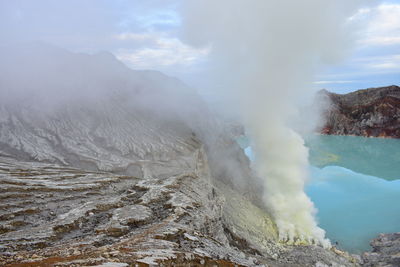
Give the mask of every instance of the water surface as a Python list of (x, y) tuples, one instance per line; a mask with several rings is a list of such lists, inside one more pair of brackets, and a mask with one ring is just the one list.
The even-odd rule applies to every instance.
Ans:
[(316, 167), (311, 167), (311, 181), (306, 188), (306, 192), (314, 203), (319, 212), (318, 213), (319, 225), (326, 230), (327, 236), (334, 243), (338, 242), (338, 246), (356, 254), (370, 249), (369, 242), (380, 233), (385, 232), (387, 233), (400, 231), (400, 190), (400, 180), (388, 181), (377, 177), (361, 174), (342, 167), (334, 166), (329, 166), (321, 169)]
[[(347, 136), (326, 136), (319, 135), (307, 138), (306, 143), (310, 150), (310, 181), (306, 188), (306, 192), (312, 200), (319, 211), (318, 215), (319, 225), (326, 230), (328, 238), (339, 247), (354, 253), (370, 250), (369, 242), (380, 233), (387, 232), (400, 232), (400, 140), (392, 139), (370, 138)], [(250, 159), (254, 157), (250, 147), (246, 147), (249, 141), (244, 139), (239, 141)]]
[(316, 135), (311, 137), (306, 138), (306, 144), (310, 149), (310, 163), (314, 166), (320, 167), (331, 166), (340, 166), (354, 171), (360, 173), (390, 180), (400, 179), (400, 139), (369, 138), (353, 136)]

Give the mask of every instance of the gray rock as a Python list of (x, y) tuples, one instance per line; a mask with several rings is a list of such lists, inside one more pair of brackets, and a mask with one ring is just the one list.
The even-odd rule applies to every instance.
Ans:
[(320, 131), (325, 134), (348, 135), (355, 135), (371, 137), (381, 137), (400, 138), (400, 121), (397, 115), (400, 111), (400, 87), (393, 85), (392, 86), (360, 90), (346, 94), (339, 94), (331, 93), (325, 90), (320, 91), (317, 99), (320, 101), (328, 102), (329, 104), (325, 111), (325, 116), (326, 122)]
[(367, 252), (362, 255), (362, 258), (364, 262), (364, 266), (372, 267), (378, 266), (376, 267), (384, 266), (391, 267), (400, 266), (400, 233), (393, 233), (389, 234), (381, 234), (375, 239), (371, 241), (372, 250), (371, 252)]
[[(175, 80), (155, 72), (138, 72), (129, 70), (109, 55), (88, 56), (69, 53), (52, 48), (52, 53), (70, 59), (65, 65), (58, 66), (56, 60), (50, 63), (66, 70), (54, 75), (73, 75), (62, 79), (67, 83), (78, 80), (84, 84), (97, 86), (104, 96), (94, 99), (83, 97), (74, 102), (61, 102), (49, 112), (36, 105), (36, 97), (12, 104), (0, 102), (0, 225), (0, 265), (15, 264), (70, 266), (122, 266), (140, 264), (156, 265), (255, 266), (354, 266), (358, 264), (354, 257), (334, 249), (328, 250), (312, 245), (290, 246), (277, 240), (276, 226), (260, 200), (263, 192), (258, 180), (253, 174), (248, 160), (234, 139), (225, 131), (223, 123), (212, 117), (195, 93)], [(24, 69), (24, 56), (27, 52), (23, 49), (18, 64)], [(101, 91), (110, 88), (120, 88), (108, 94)], [(10, 61), (13, 57), (5, 55), (2, 62)], [(150, 100), (158, 106), (149, 109)], [(46, 78), (47, 72), (38, 74)], [(64, 84), (51, 84), (63, 88)], [(171, 107), (180, 104), (178, 109)]]

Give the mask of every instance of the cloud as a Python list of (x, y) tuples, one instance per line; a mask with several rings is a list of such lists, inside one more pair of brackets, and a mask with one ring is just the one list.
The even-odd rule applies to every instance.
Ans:
[(83, 1), (79, 0), (57, 1), (45, 0), (29, 1), (31, 0), (5, 1), (0, 1), (0, 45), (8, 45), (21, 42), (42, 41), (78, 52), (95, 53), (102, 50), (108, 50), (129, 66), (135, 68), (155, 69), (170, 72), (179, 67), (193, 65), (203, 60), (209, 52), (207, 48), (193, 48), (177, 38), (177, 34), (182, 20), (177, 10), (179, 1), (175, 0), (120, 0), (116, 1), (94, 0)]
[(119, 3), (118, 8), (120, 16), (119, 19), (118, 26), (122, 31), (127, 32), (160, 31), (170, 31), (175, 29), (181, 24), (180, 18), (176, 10), (178, 1), (174, 0), (151, 0), (143, 1), (121, 0)]
[(145, 41), (153, 38), (151, 34), (145, 33), (123, 33), (115, 35), (115, 39), (126, 41), (126, 40), (141, 41)]
[[(44, 41), (76, 52), (95, 53), (103, 50), (110, 51), (126, 64), (133, 68), (156, 69), (184, 79), (188, 73), (196, 73), (210, 67), (207, 60), (211, 49), (193, 47), (180, 38), (179, 32), (182, 25), (179, 9), (184, 0), (119, 0), (115, 1), (103, 0), (70, 0), (66, 1), (38, 0), (26, 0), (4, 1), (0, 0), (0, 45), (12, 45), (16, 42)], [(347, 62), (353, 65), (352, 71), (368, 70), (373, 71), (394, 71), (397, 67), (397, 59), (391, 59), (389, 54), (396, 55), (400, 49), (400, 4), (398, 0), (391, 3), (386, 2), (375, 7), (361, 9), (350, 20), (359, 21), (361, 28), (366, 28), (360, 35), (355, 57)], [(196, 86), (202, 86), (203, 80), (195, 78), (190, 78)], [(352, 61), (355, 59), (369, 56), (373, 58), (368, 61)], [(330, 31), (326, 38), (337, 39)], [(345, 65), (339, 72), (348, 72)], [(351, 76), (338, 80), (352, 80)], [(206, 12), (218, 12), (217, 8)], [(368, 49), (368, 53), (357, 53)], [(323, 78), (320, 80), (331, 80), (331, 78)], [(199, 21), (200, 25), (206, 21)], [(328, 43), (326, 50), (330, 49)], [(383, 56), (388, 58), (379, 58)]]
[[(353, 55), (347, 59), (344, 63), (324, 70), (320, 70), (316, 84), (328, 84), (330, 88), (350, 88), (357, 89), (365, 87), (376, 86), (383, 86), (389, 84), (396, 84), (399, 80), (395, 77), (400, 71), (400, 1), (394, 1), (390, 2), (386, 1), (368, 8), (362, 7), (352, 16), (348, 19), (355, 25), (358, 26), (358, 33)], [(355, 81), (351, 83), (343, 83), (343, 81)]]
[(180, 22), (180, 18), (177, 13), (173, 10), (160, 10), (162, 11), (157, 11), (146, 15), (144, 16), (138, 16), (136, 20), (140, 23), (139, 24), (148, 29), (150, 28), (153, 29), (159, 29), (172, 28), (180, 26), (181, 20)]
[(177, 38), (167, 36), (161, 33), (122, 33), (115, 36), (116, 39), (125, 41), (129, 41), (146, 44), (136, 49), (120, 49), (116, 51), (116, 57), (130, 66), (136, 69), (158, 69), (169, 66), (186, 66), (195, 64), (204, 60), (207, 56), (211, 48), (194, 48), (184, 43)]
[(363, 34), (365, 36), (360, 40), (360, 44), (365, 45), (385, 46), (388, 45), (400, 45), (400, 4), (391, 4), (385, 3), (373, 8), (365, 9), (360, 9), (357, 14), (352, 17), (362, 21), (369, 24), (366, 30)]
[(381, 57), (375, 57), (366, 59), (367, 62), (366, 67), (367, 68), (379, 70), (388, 71), (400, 71), (400, 54), (396, 54), (398, 55), (393, 55)]
[(353, 83), (357, 81), (351, 80), (322, 80), (320, 81), (316, 81), (312, 83), (320, 85), (329, 84), (344, 84)]
[(42, 41), (73, 49), (77, 49), (86, 52), (88, 47), (98, 46), (106, 46), (109, 34), (116, 30), (116, 28), (113, 22), (118, 17), (105, 1), (98, 1), (92, 0), (82, 1), (78, 0), (62, 1), (40, 0), (34, 1), (21, 0), (17, 1), (0, 1), (0, 44), (11, 44), (15, 42), (21, 42)]

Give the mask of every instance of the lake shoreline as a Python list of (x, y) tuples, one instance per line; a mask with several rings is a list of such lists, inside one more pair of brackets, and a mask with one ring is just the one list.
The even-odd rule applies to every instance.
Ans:
[[(311, 199), (319, 211), (317, 217), (322, 228), (327, 231), (327, 237), (331, 239), (333, 245), (340, 249), (359, 254), (370, 253), (373, 249), (370, 245), (371, 240), (375, 240), (381, 233), (391, 233), (400, 231), (396, 221), (400, 221), (400, 209), (390, 203), (397, 203), (400, 199), (400, 169), (394, 168), (388, 168), (388, 166), (400, 166), (399, 162), (400, 156), (395, 153), (400, 150), (400, 143), (391, 138), (386, 139), (378, 138), (366, 138), (362, 136), (336, 135), (329, 135), (317, 134), (305, 139), (305, 145), (309, 147), (310, 163), (310, 179), (305, 189), (307, 194)], [(254, 161), (254, 156), (249, 146), (250, 141), (243, 137), (237, 140), (250, 160)]]

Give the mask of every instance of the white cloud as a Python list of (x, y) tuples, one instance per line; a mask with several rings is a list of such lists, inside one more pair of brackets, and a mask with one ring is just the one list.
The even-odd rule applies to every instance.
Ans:
[(369, 13), (370, 15), (371, 9), (372, 8), (360, 8), (353, 16), (349, 17), (348, 21), (358, 21), (364, 19)]
[(122, 33), (114, 36), (115, 39), (125, 41), (129, 40), (134, 41), (142, 41), (149, 40), (154, 38), (151, 34), (147, 33)]
[(344, 84), (353, 83), (357, 81), (349, 80), (323, 80), (321, 81), (316, 81), (312, 83), (317, 84)]
[(366, 65), (367, 68), (370, 68), (380, 70), (386, 70), (390, 71), (391, 70), (396, 71), (400, 71), (400, 54), (398, 55), (393, 55), (385, 57), (380, 57), (370, 58), (368, 63)]
[(171, 38), (159, 33), (123, 33), (115, 36), (116, 39), (125, 41), (142, 42), (147, 44), (145, 46), (134, 49), (121, 49), (116, 52), (116, 57), (130, 66), (136, 69), (159, 69), (165, 67), (178, 65), (179, 66), (186, 66), (195, 64), (205, 59), (209, 52), (210, 48), (194, 48), (184, 43), (177, 38)]
[(382, 4), (374, 8), (366, 9), (362, 9), (354, 16), (352, 18), (360, 19), (362, 21), (368, 23), (367, 29), (363, 35), (365, 36), (360, 40), (360, 44), (367, 45), (375, 45), (379, 46), (390, 45), (400, 45), (400, 4)]
[(371, 72), (376, 73), (391, 73), (400, 71), (400, 54), (392, 54), (385, 56), (372, 56), (357, 58), (352, 60), (352, 65), (357, 69), (362, 72), (369, 73)]
[(164, 10), (159, 10), (154, 12), (150, 14), (142, 15), (137, 17), (137, 20), (140, 25), (145, 28), (151, 28), (155, 25), (162, 25), (171, 27), (175, 27), (179, 26), (181, 22), (179, 17), (177, 13), (173, 10), (169, 10), (163, 9)]

